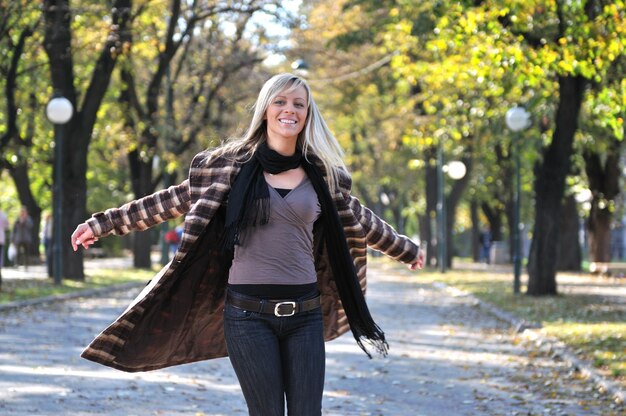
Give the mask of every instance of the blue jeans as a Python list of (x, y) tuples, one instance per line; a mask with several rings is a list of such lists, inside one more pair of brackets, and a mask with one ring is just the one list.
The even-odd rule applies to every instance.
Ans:
[[(321, 308), (287, 317), (282, 317), (239, 309), (227, 303), (224, 310), (224, 331), (229, 357), (242, 389), (251, 416), (284, 416), (286, 398), (288, 414), (296, 416), (320, 416), (321, 412), (325, 367), (325, 352)], [(246, 295), (230, 293), (235, 296), (249, 299)]]

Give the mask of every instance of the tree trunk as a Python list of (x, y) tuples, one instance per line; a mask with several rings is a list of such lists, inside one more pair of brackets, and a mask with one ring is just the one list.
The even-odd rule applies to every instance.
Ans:
[(425, 170), (426, 198), (426, 212), (424, 224), (422, 226), (427, 225), (423, 229), (429, 231), (421, 237), (428, 242), (428, 246), (426, 264), (431, 265), (436, 262), (438, 249), (437, 246), (437, 233), (432, 228), (432, 219), (436, 218), (437, 202), (437, 171), (435, 162), (436, 152), (436, 147), (430, 147), (424, 150)]
[(573, 140), (578, 124), (578, 118), (586, 81), (583, 77), (559, 76), (559, 102), (556, 115), (556, 127), (550, 145), (544, 149), (542, 163), (537, 165), (535, 185), (535, 221), (530, 253), (529, 281), (527, 295), (557, 295), (556, 276), (556, 268), (558, 256), (560, 215), (565, 186), (565, 179), (570, 170), (570, 160), (573, 149)]
[(589, 237), (589, 260), (595, 262), (606, 262), (611, 260), (610, 244), (611, 240), (611, 227), (613, 219), (613, 213), (610, 208), (612, 204), (618, 197), (620, 190), (620, 167), (619, 158), (621, 142), (616, 139), (612, 141), (603, 165), (601, 155), (592, 150), (588, 150), (583, 153), (585, 161), (585, 169), (589, 182), (589, 186), (593, 196), (591, 203), (591, 210), (586, 225)]
[[(154, 192), (154, 186), (152, 182), (152, 158), (145, 160), (141, 158), (139, 150), (135, 149), (128, 154), (131, 173), (131, 179), (133, 191), (136, 199), (148, 195)], [(138, 232), (134, 234), (133, 238), (134, 267), (147, 269), (151, 268), (151, 232)], [(150, 142), (157, 139), (154, 137), (150, 137), (146, 140)], [(149, 133), (144, 134), (149, 135)]]
[[(57, 140), (64, 140), (62, 160), (63, 191), (62, 196), (62, 205), (61, 250), (63, 270), (62, 276), (74, 280), (84, 280), (83, 255), (83, 250), (78, 250), (74, 252), (70, 248), (71, 235), (77, 224), (84, 222), (86, 218), (87, 181), (86, 177), (88, 144), (92, 129), (88, 131), (77, 126), (78, 122), (60, 128), (68, 127), (62, 137), (57, 137)], [(53, 229), (53, 233), (58, 232)]]
[(484, 214), (487, 218), (493, 241), (502, 241), (504, 237), (503, 238), (502, 225), (502, 221), (503, 211), (500, 209), (494, 208), (485, 203), (482, 203), (481, 207)]
[(419, 228), (420, 244), (425, 243), (425, 247), (422, 247), (423, 251), (425, 249), (426, 258), (425, 261), (425, 266), (431, 266), (433, 258), (432, 253), (432, 244), (433, 236), (432, 234), (431, 217), (427, 214), (419, 216)]
[(592, 202), (591, 210), (586, 225), (588, 233), (589, 249), (589, 260), (592, 262), (607, 262), (611, 260), (610, 252), (611, 230), (612, 214), (607, 207), (600, 208), (598, 202), (595, 198)]
[(479, 240), (481, 228), (478, 212), (478, 205), (477, 200), (473, 199), (470, 203), (470, 211), (472, 227), (471, 232), (472, 257), (474, 262), (480, 261), (480, 255)]
[(514, 249), (515, 251), (515, 245), (514, 241), (515, 237), (515, 225), (514, 212), (515, 206), (513, 202), (514, 200), (514, 196), (513, 187), (511, 187), (511, 192), (509, 192), (510, 198), (506, 201), (505, 208), (505, 212), (507, 221), (508, 235), (508, 242), (509, 260), (512, 264), (515, 256)]
[(580, 271), (582, 258), (581, 248), (579, 240), (579, 220), (577, 203), (574, 196), (572, 195), (566, 197), (561, 208), (560, 227), (561, 236), (559, 246), (559, 256), (557, 264), (557, 270), (562, 271)]

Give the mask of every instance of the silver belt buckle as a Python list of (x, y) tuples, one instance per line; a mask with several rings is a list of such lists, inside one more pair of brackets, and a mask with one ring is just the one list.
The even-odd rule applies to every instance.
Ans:
[[(292, 316), (295, 314), (296, 308), (296, 302), (292, 301), (287, 301), (285, 302), (280, 302), (275, 305), (274, 314), (277, 317), (285, 317)], [(281, 306), (288, 306), (286, 305), (291, 306), (291, 310), (290, 313), (281, 313), (279, 309), (280, 309)]]

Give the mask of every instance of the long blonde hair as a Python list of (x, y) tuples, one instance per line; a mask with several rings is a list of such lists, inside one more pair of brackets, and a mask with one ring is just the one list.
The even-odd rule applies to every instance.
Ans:
[(229, 139), (227, 143), (212, 152), (211, 156), (217, 156), (242, 155), (244, 161), (251, 158), (259, 144), (267, 140), (266, 135), (267, 127), (265, 117), (266, 110), (280, 92), (290, 92), (300, 87), (306, 90), (308, 102), (308, 111), (305, 126), (298, 136), (297, 145), (306, 157), (310, 154), (317, 156), (323, 164), (327, 174), (328, 187), (333, 191), (337, 180), (337, 169), (346, 169), (343, 159), (343, 151), (324, 120), (312, 96), (309, 85), (304, 79), (289, 73), (281, 73), (267, 80), (261, 89), (253, 108), (254, 112), (250, 125), (243, 136)]

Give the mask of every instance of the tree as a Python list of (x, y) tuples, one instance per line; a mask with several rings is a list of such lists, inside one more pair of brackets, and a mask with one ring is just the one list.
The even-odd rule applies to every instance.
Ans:
[(589, 261), (606, 262), (611, 260), (610, 245), (612, 224), (616, 208), (616, 203), (621, 190), (621, 157), (624, 135), (624, 97), (626, 93), (626, 83), (623, 78), (623, 70), (626, 64), (626, 58), (624, 55), (620, 61), (616, 61), (603, 81), (592, 84), (583, 108), (580, 145), (584, 162), (584, 168), (591, 193), (591, 207), (586, 223), (589, 239)]
[[(541, 149), (535, 171), (535, 218), (530, 257), (528, 295), (547, 295), (556, 293), (556, 269), (559, 240), (559, 217), (565, 189), (565, 177), (569, 175), (575, 134), (578, 128), (578, 119), (585, 92), (592, 82), (599, 82), (624, 52), (624, 3), (591, 0), (586, 2), (516, 2), (475, 1), (469, 2), (385, 2), (389, 7), (387, 16), (392, 18), (387, 31), (390, 46), (402, 52), (395, 61), (406, 77), (412, 77), (424, 85), (423, 90), (432, 91), (428, 101), (435, 111), (449, 119), (453, 107), (445, 106), (445, 100), (432, 100), (444, 92), (449, 79), (466, 80), (466, 87), (478, 93), (470, 100), (473, 105), (483, 97), (495, 97), (500, 107), (507, 108), (514, 103), (525, 103), (533, 113), (546, 114), (537, 110), (547, 106), (554, 106), (554, 128), (548, 142)], [(500, 120), (503, 112), (487, 106)], [(552, 95), (556, 97), (554, 103), (550, 103)], [(492, 123), (494, 133), (498, 123)], [(446, 65), (455, 67), (446, 71)], [(455, 100), (459, 95), (450, 94)], [(357, 3), (375, 3), (363, 1)]]
[[(159, 8), (146, 10), (136, 30), (149, 37), (149, 41), (135, 44), (133, 53), (125, 60), (121, 74), (123, 88), (119, 99), (124, 107), (124, 119), (127, 132), (134, 139), (128, 149), (128, 158), (132, 188), (136, 199), (152, 193), (166, 175), (166, 186), (173, 182), (172, 169), (155, 170), (155, 157), (160, 156), (165, 162), (176, 160), (187, 150), (205, 146), (216, 141), (205, 140), (198, 144), (198, 138), (223, 122), (227, 107), (235, 104), (247, 95), (231, 95), (227, 102), (222, 95), (229, 88), (228, 81), (236, 78), (240, 87), (250, 84), (237, 77), (237, 73), (246, 71), (262, 62), (260, 45), (245, 38), (252, 32), (249, 25), (252, 16), (276, 3), (264, 0), (249, 0), (232, 6), (228, 3), (202, 4), (198, 2), (188, 3), (174, 0), (166, 12)], [(151, 234), (135, 233), (133, 246), (135, 267), (150, 268)], [(227, 35), (227, 25), (234, 25), (234, 33)], [(257, 88), (241, 89), (249, 93)]]
[[(606, 2), (590, 0), (585, 3), (568, 3), (554, 2), (546, 9), (537, 5), (525, 7), (502, 18), (503, 26), (510, 29), (512, 33), (521, 37), (539, 62), (552, 63), (551, 67), (557, 76), (559, 97), (555, 117), (555, 127), (551, 142), (543, 149), (541, 162), (536, 171), (537, 175), (535, 183), (536, 209), (529, 273), (528, 295), (547, 295), (556, 294), (556, 266), (558, 257), (559, 227), (559, 215), (565, 188), (565, 178), (569, 173), (575, 133), (578, 127), (578, 119), (585, 92), (591, 80), (604, 78), (608, 69), (617, 58), (624, 53), (623, 36), (613, 29), (624, 27), (624, 2)], [(532, 19), (538, 23), (532, 27), (515, 21), (511, 18), (517, 14)]]
[(324, 1), (305, 5), (306, 23), (292, 35), (294, 46), (288, 55), (292, 61), (302, 57), (309, 65), (308, 78), (317, 101), (324, 112), (325, 117), (346, 153), (346, 162), (352, 176), (354, 194), (381, 217), (394, 224), (399, 231), (412, 235), (418, 231), (417, 217), (419, 196), (419, 170), (410, 168), (418, 156), (407, 142), (408, 133), (414, 125), (410, 84), (396, 78), (389, 64), (392, 57), (383, 50), (372, 44), (361, 44), (349, 38), (353, 28), (368, 24), (369, 18), (358, 10), (344, 10), (345, 1), (336, 2)]
[(26, 206), (34, 223), (32, 241), (36, 242), (31, 247), (30, 256), (39, 254), (39, 227), (42, 210), (39, 201), (35, 198), (31, 182), (31, 171), (29, 166), (33, 165), (32, 151), (35, 145), (36, 129), (37, 120), (35, 116), (38, 106), (36, 91), (30, 81), (38, 78), (34, 75), (37, 70), (36, 59), (27, 64), (23, 57), (35, 58), (31, 50), (36, 47), (36, 40), (31, 42), (35, 47), (29, 47), (29, 43), (33, 38), (37, 39), (37, 30), (42, 19), (41, 12), (29, 3), (20, 1), (7, 4), (0, 2), (0, 6), (5, 12), (0, 22), (0, 45), (6, 53), (0, 60), (0, 71), (2, 75), (4, 87), (4, 105), (2, 118), (3, 124), (0, 130), (0, 152), (4, 155), (0, 161), (0, 169), (8, 171), (16, 187), (20, 204)]
[[(43, 9), (45, 21), (45, 34), (44, 47), (48, 57), (53, 90), (69, 99), (75, 109), (75, 113), (70, 122), (58, 128), (65, 142), (64, 149), (72, 149), (63, 155), (63, 193), (61, 202), (64, 215), (61, 229), (53, 232), (61, 232), (61, 241), (68, 242), (75, 225), (84, 221), (85, 213), (87, 186), (86, 179), (88, 150), (100, 106), (109, 84), (114, 67), (120, 55), (127, 53), (131, 46), (130, 27), (132, 16), (132, 0), (114, 0), (109, 11), (110, 15), (99, 22), (102, 30), (98, 43), (101, 45), (95, 62), (88, 62), (92, 67), (89, 80), (83, 93), (81, 90), (82, 84), (77, 81), (74, 65), (74, 49), (72, 43), (72, 25), (73, 13), (68, 0), (45, 0)], [(63, 259), (63, 266), (62, 276), (74, 279), (84, 279), (84, 272), (82, 260), (82, 251), (71, 253), (70, 244), (63, 244), (61, 252)]]

